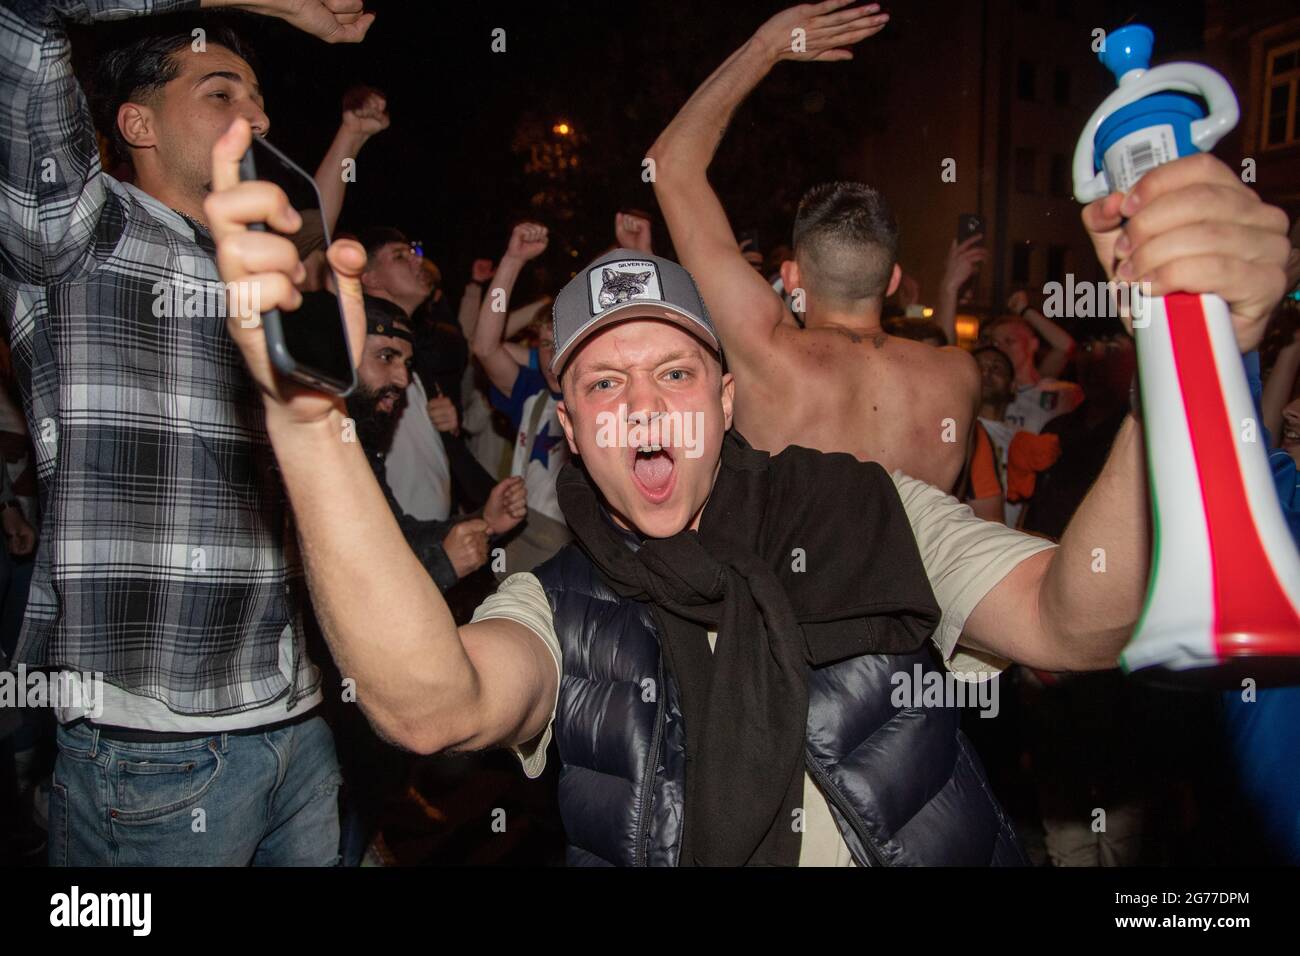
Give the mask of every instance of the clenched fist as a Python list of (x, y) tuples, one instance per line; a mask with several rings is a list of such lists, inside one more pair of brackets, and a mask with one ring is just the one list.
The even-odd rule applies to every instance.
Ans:
[(652, 253), (651, 223), (648, 218), (633, 212), (620, 212), (616, 215), (615, 224), (615, 237), (616, 245), (620, 248), (632, 249), (647, 253)]
[(487, 523), (492, 534), (502, 534), (512, 529), (527, 515), (527, 497), (524, 479), (518, 475), (503, 480), (494, 487), (484, 508), (483, 517)]
[(431, 421), (436, 429), (440, 432), (457, 433), (459, 426), (458, 414), (454, 404), (450, 398), (441, 394), (427, 401), (426, 410)]
[(390, 123), (386, 99), (383, 93), (375, 89), (363, 86), (358, 86), (349, 89), (343, 96), (343, 125), (363, 137), (369, 137), (388, 128)]
[(548, 247), (548, 228), (536, 223), (526, 222), (516, 225), (512, 231), (507, 250), (507, 256), (527, 261), (532, 259), (541, 254)]
[(487, 562), (489, 525), (483, 519), (469, 519), (455, 525), (443, 540), (442, 545), (458, 576), (462, 578), (483, 566)]

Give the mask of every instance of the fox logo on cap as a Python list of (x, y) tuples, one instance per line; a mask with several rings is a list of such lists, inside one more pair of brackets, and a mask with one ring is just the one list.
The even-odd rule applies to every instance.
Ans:
[(605, 263), (589, 270), (592, 312), (593, 316), (634, 299), (650, 299), (662, 301), (664, 297), (655, 263), (647, 260), (625, 259)]
[(599, 305), (604, 309), (644, 293), (646, 284), (653, 275), (650, 271), (635, 273), (620, 272), (606, 267), (602, 271), (602, 283), (598, 299)]

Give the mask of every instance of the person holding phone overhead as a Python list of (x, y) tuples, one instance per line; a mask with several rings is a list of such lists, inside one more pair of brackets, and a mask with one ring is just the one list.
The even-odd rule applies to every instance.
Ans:
[[(790, 8), (769, 19), (698, 88), (647, 153), (655, 165), (654, 189), (680, 260), (696, 280), (720, 334), (737, 387), (736, 426), (756, 448), (776, 453), (792, 443), (880, 462), (948, 490), (961, 474), (979, 403), (979, 372), (970, 356), (958, 348), (938, 348), (886, 334), (881, 324), (884, 301), (899, 285), (898, 228), (882, 194), (862, 183), (834, 182), (812, 187), (799, 204), (793, 231), (793, 258), (781, 266), (782, 289), (792, 298), (790, 307), (745, 257), (706, 174), (727, 125), (742, 102), (776, 64), (784, 60), (825, 61), (849, 59), (849, 47), (881, 31), (889, 20), (876, 4), (846, 10), (847, 0)], [(791, 38), (797, 28), (806, 31), (806, 48), (794, 51)], [(793, 312), (802, 312), (802, 328)]]
[[(61, 706), (51, 801), (50, 863), (57, 865), (330, 865), (338, 856), (337, 763), (330, 731), (313, 711), (320, 699), (318, 671), (305, 652), (302, 613), (307, 600), (293, 533), (254, 387), (224, 328), (225, 300), (202, 202), (211, 189), (210, 148), (237, 116), (263, 136), (271, 124), (246, 43), (229, 27), (200, 14), (201, 7), (237, 6), (221, 0), (25, 0), (0, 7), (0, 179), (0, 296), (28, 425), (36, 450), (44, 522), (16, 663), (104, 675), (96, 707)], [(68, 25), (175, 13), (140, 23), (139, 38), (96, 58), (96, 112), (114, 153), (132, 166), (135, 184), (119, 182), (102, 171), (90, 107), (72, 71)], [(279, 19), (329, 42), (360, 42), (373, 21), (359, 0), (252, 0), (237, 7)], [(175, 289), (213, 291), (202, 314), (174, 313)], [(272, 226), (292, 233), (301, 223), (287, 210)], [(192, 47), (196, 27), (207, 30), (202, 53)], [(191, 828), (201, 802), (206, 838)], [(51, 159), (58, 176), (42, 176)]]

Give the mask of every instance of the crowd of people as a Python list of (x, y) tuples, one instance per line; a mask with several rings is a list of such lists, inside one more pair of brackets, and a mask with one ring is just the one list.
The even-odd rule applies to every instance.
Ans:
[[(326, 249), (269, 183), (240, 181), (239, 159), (269, 126), (252, 51), (233, 28), (212, 25), (196, 50), (188, 0), (24, 0), (0, 10), (0, 296), (7, 356), (0, 399), (0, 511), (5, 533), (1, 648), (10, 667), (103, 675), (100, 699), (39, 710), (0, 708), (7, 852), (57, 865), (355, 865), (393, 859), (384, 816), (437, 754), (512, 749), (528, 779), (547, 774), (569, 864), (684, 865), (1120, 865), (1174, 859), (1160, 805), (1197, 813), (1191, 746), (1156, 739), (1202, 717), (1233, 776), (1216, 782), (1260, 853), (1300, 862), (1297, 688), (1262, 693), (1259, 703), (1162, 697), (1113, 669), (1143, 605), (1150, 532), (1133, 341), (1118, 319), (1068, 331), (1025, 289), (981, 323), (978, 343), (958, 343), (957, 316), (987, 255), (984, 235), (952, 243), (931, 321), (907, 314), (922, 294), (899, 261), (899, 224), (881, 192), (853, 181), (814, 185), (799, 204), (788, 246), (766, 257), (752, 237), (738, 237), (707, 173), (733, 113), (779, 62), (843, 60), (889, 22), (880, 8), (830, 0), (777, 13), (706, 79), (649, 147), (658, 211), (613, 208), (611, 242), (564, 283), (525, 303), (515, 287), (551, 241), (547, 223), (502, 222), (500, 252), (451, 277), (392, 223), (355, 223)], [(1287, 219), (1214, 158), (1179, 159), (1082, 213), (1106, 276), (1130, 261), (1157, 291), (1212, 291), (1226, 299), (1257, 394), (1280, 501), (1300, 536), (1300, 331), (1288, 292), (1300, 281)], [(260, 310), (295, 311), (313, 296), (343, 305), (358, 384), (343, 398), (278, 378), (252, 313), (159, 319), (152, 288), (175, 279), (200, 285), (256, 283)], [(347, 181), (337, 170), (390, 125), (383, 93), (359, 86), (344, 98), (339, 130), (315, 174), (327, 231), (341, 220)], [(360, 42), (374, 19), (354, 0), (238, 3), (332, 42)], [(953, 703), (898, 701), (898, 676), (998, 685), (1011, 702), (996, 734)], [(85, 89), (72, 70), (67, 25), (149, 14), (156, 27), (99, 59)], [(457, 772), (434, 785), (428, 826), (446, 825), (438, 804), (475, 783)], [(464, 814), (490, 840), (490, 806)], [(1111, 573), (1088, 573), (1102, 548)]]

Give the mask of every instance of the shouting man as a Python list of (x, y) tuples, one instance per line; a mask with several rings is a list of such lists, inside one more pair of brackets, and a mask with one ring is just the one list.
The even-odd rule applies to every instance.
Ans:
[[(581, 270), (556, 299), (553, 322), (561, 422), (573, 456), (557, 482), (557, 495), (576, 540), (530, 574), (515, 575), (460, 628), (405, 541), (361, 452), (340, 439), (342, 402), (275, 377), (261, 332), (232, 317), (227, 325), (263, 392), (267, 425), (296, 514), (318, 617), (341, 670), (357, 679), (359, 703), (380, 734), (418, 753), (511, 746), (535, 774), (553, 734), (561, 762), (559, 800), (573, 863), (638, 865), (771, 864), (1016, 863), (1023, 857), (957, 725), (956, 710), (892, 691), (933, 671), (931, 646), (955, 670), (988, 670), (1004, 657), (1041, 669), (1080, 670), (1112, 666), (1143, 604), (1149, 528), (1140, 423), (1130, 417), (1059, 546), (983, 520), (931, 485), (867, 462), (793, 446), (774, 456), (755, 450), (731, 430), (735, 384), (722, 365), (718, 336), (690, 275), (668, 260), (620, 249)], [(1222, 162), (1199, 155), (1148, 172), (1131, 193), (1097, 201), (1083, 213), (1100, 259), (1109, 270), (1119, 249), (1157, 295), (1173, 289), (1219, 293), (1230, 305), (1240, 346), (1252, 348), (1283, 289), (1285, 215), (1261, 203)], [(236, 122), (213, 149), (215, 191), (206, 204), (227, 281), (258, 281), (264, 307), (296, 308), (297, 253), (288, 238), (246, 228), (259, 221), (282, 222), (275, 189), (238, 181), (238, 160), (250, 141), (247, 123)], [(365, 333), (359, 287), (365, 252), (346, 240), (330, 249), (354, 342)], [(1097, 547), (1106, 549), (1112, 574), (1088, 573)], [(696, 441), (678, 443), (689, 421)]]

